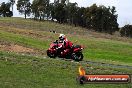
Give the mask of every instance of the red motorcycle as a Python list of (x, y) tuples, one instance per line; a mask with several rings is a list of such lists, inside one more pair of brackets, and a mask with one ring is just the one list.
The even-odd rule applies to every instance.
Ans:
[(59, 57), (60, 58), (72, 59), (76, 61), (82, 61), (83, 60), (83, 56), (82, 52), (83, 48), (81, 45), (78, 45), (74, 46), (74, 44), (71, 48), (67, 49), (57, 48), (63, 44), (61, 43), (57, 40), (56, 41), (50, 44), (50, 47), (47, 51), (47, 56), (49, 56), (51, 58)]

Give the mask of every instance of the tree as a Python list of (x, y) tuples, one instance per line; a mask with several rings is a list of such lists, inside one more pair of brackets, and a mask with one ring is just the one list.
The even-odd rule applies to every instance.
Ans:
[(51, 18), (52, 21), (54, 19), (58, 21), (56, 22), (63, 23), (68, 23), (76, 26), (80, 26), (92, 29), (93, 30), (100, 32), (104, 32), (106, 33), (113, 34), (114, 32), (119, 30), (117, 20), (118, 15), (116, 13), (116, 9), (113, 5), (113, 7), (106, 7), (103, 5), (98, 6), (95, 4), (94, 4), (91, 6), (86, 8), (82, 7), (78, 7), (77, 3), (66, 3), (67, 0), (55, 0), (54, 3), (49, 3), (49, 0), (33, 0), (32, 9), (33, 14), (36, 20), (37, 19), (44, 20), (44, 19), (46, 16), (48, 21), (48, 18)]
[(67, 22), (71, 24), (75, 24), (76, 27), (76, 25), (77, 21), (76, 23), (77, 19), (77, 15), (78, 11), (77, 13), (78, 10), (77, 3), (68, 3), (66, 7), (67, 15), (67, 20), (70, 22)]
[(25, 20), (27, 16), (30, 16), (31, 10), (31, 5), (30, 0), (18, 0), (17, 3), (17, 11), (18, 9), (20, 13), (25, 15)]
[(83, 7), (80, 8), (78, 7), (76, 18), (76, 21), (79, 26), (85, 27), (85, 17), (84, 16), (85, 12), (85, 8)]
[(15, 0), (10, 0), (10, 4), (12, 5), (12, 13), (13, 11), (13, 5), (15, 4)]
[(55, 3), (54, 11), (54, 15), (56, 20), (60, 23), (64, 23), (65, 21), (66, 16), (65, 12), (66, 14), (65, 5), (66, 4), (58, 3), (56, 5)]
[(90, 7), (86, 8), (85, 15), (86, 20), (86, 24), (87, 28), (91, 28), (96, 31), (101, 32), (105, 32), (111, 34), (116, 31), (118, 31), (118, 26), (117, 19), (118, 15), (116, 14), (115, 7), (110, 8), (109, 6), (108, 8), (102, 5), (100, 6), (96, 6), (98, 5), (94, 4)]
[(38, 19), (36, 18), (39, 17), (38, 7), (37, 9), (38, 3), (37, 5), (38, 1), (36, 0), (34, 0), (31, 6), (32, 11), (34, 16), (34, 19)]
[(42, 17), (44, 21), (44, 17), (47, 16), (47, 20), (48, 18), (50, 13), (49, 0), (34, 0), (32, 6), (32, 11), (36, 19), (38, 16), (41, 21)]
[(50, 3), (49, 5), (50, 11), (51, 20), (53, 21), (54, 18), (55, 20), (55, 9), (54, 11), (55, 8), (54, 3)]
[(0, 7), (0, 15), (2, 15), (4, 17), (9, 17), (13, 16), (12, 10), (11, 12), (10, 10), (10, 5), (11, 7), (10, 3), (7, 3), (3, 2)]
[(94, 4), (90, 7), (87, 7), (85, 11), (86, 27), (88, 28), (91, 28), (96, 29), (96, 23), (97, 25), (96, 20), (97, 22), (96, 18), (96, 14), (97, 6), (98, 5)]
[(132, 39), (132, 25), (128, 25), (130, 24), (126, 25), (120, 29), (120, 34), (123, 38), (123, 36), (127, 37), (131, 37)]
[(47, 17), (47, 21), (51, 13), (50, 9), (52, 8), (49, 2), (51, 1), (47, 0), (46, 0), (46, 4), (45, 8), (46, 6), (45, 13)]

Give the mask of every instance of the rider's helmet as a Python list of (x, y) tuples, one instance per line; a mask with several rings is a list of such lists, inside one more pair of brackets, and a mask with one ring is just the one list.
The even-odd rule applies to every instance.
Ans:
[(65, 35), (64, 34), (60, 34), (59, 37), (60, 40), (64, 40), (65, 39)]

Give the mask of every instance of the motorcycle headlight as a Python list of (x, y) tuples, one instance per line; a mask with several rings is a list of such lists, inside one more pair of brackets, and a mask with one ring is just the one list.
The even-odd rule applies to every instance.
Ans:
[(83, 48), (80, 49), (83, 50)]

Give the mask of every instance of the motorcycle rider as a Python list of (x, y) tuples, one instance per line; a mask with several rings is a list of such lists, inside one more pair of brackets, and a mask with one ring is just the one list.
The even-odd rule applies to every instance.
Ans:
[(84, 48), (80, 45), (76, 45), (75, 48), (72, 43), (68, 40), (64, 34), (60, 34), (59, 39), (60, 40), (57, 40), (52, 43), (51, 43), (50, 47), (47, 51), (47, 55), (51, 58), (59, 57), (60, 58), (67, 59), (71, 59), (77, 61), (81, 61), (83, 58), (82, 49)]
[(59, 37), (59, 43), (62, 43), (61, 46), (57, 47), (59, 48), (63, 51), (60, 53), (66, 52), (70, 49), (72, 48), (73, 44), (72, 42), (68, 40), (64, 34), (60, 34)]

